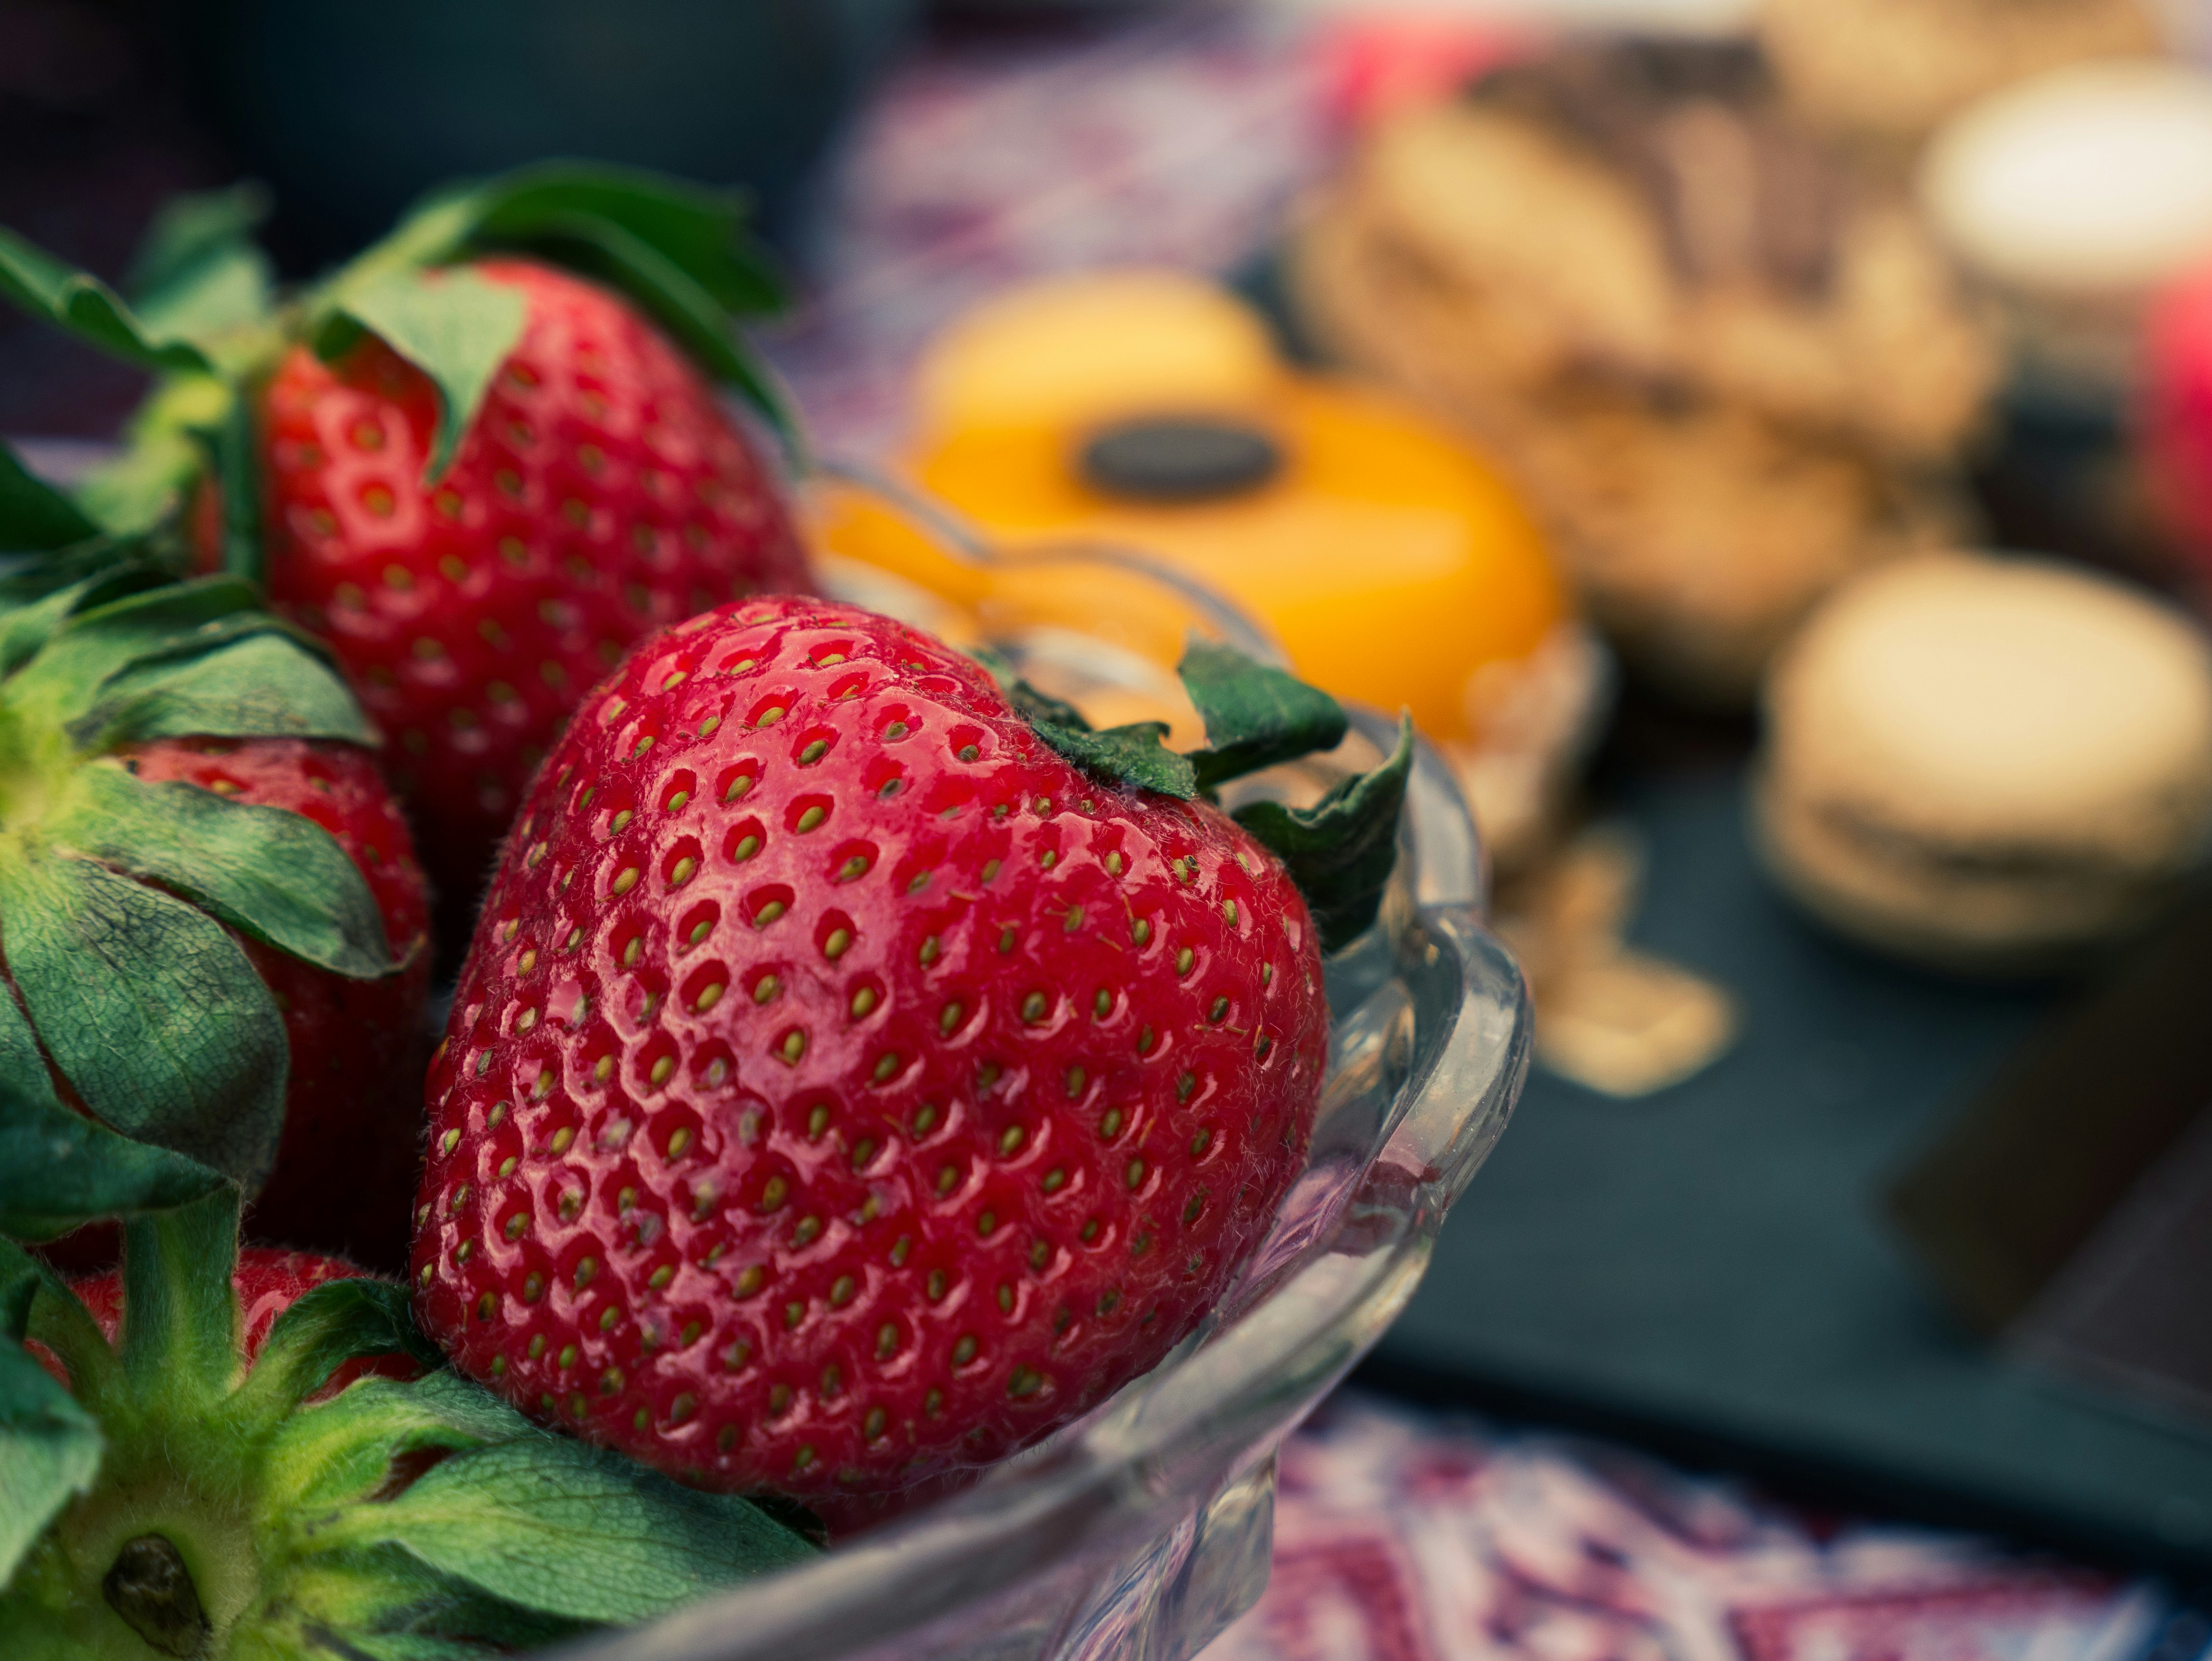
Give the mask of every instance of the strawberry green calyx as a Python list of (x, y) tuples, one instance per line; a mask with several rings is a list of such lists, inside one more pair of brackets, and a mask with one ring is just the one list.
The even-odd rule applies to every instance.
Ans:
[(78, 506), (29, 472), (11, 451), (0, 445), (0, 557), (7, 553), (52, 553), (100, 541), (101, 530)]
[(280, 1012), (235, 935), (353, 980), (397, 972), (376, 904), (360, 871), (327, 830), (300, 815), (234, 801), (191, 785), (136, 777), (135, 747), (162, 740), (280, 737), (373, 745), (376, 736), (317, 647), (257, 606), (248, 587), (233, 577), (171, 583), (140, 546), (77, 534), (88, 527), (71, 504), (0, 454), (0, 547), (27, 551), (0, 558), (0, 1233), (43, 1238), (88, 1219), (178, 1202), (228, 1178), (255, 1186), (273, 1159), (287, 1082), (288, 1048)]
[[(1310, 905), (1326, 952), (1340, 950), (1373, 923), (1395, 861), (1396, 833), (1412, 768), (1414, 737), (1410, 715), (1401, 710), (1395, 744), (1382, 763), (1368, 773), (1345, 777), (1308, 809), (1261, 799), (1237, 807), (1231, 817), (1280, 860)], [(1346, 716), (1333, 698), (1280, 670), (1255, 663), (1233, 650), (1194, 639), (1178, 671), (1204, 721), (1210, 745), (1190, 757), (1203, 788), (1299, 757), (1334, 749), (1348, 731)]]
[(259, 192), (247, 187), (178, 199), (156, 217), (125, 285), (128, 299), (97, 279), (70, 267), (10, 232), (0, 228), (0, 297), (140, 368), (167, 374), (212, 374), (240, 370), (268, 350), (271, 318), (270, 271), (265, 257), (251, 242), (249, 234), (266, 209)]
[(209, 468), (225, 475), (238, 465), (224, 450), (245, 432), (238, 384), (274, 357), (283, 341), (269, 262), (250, 235), (268, 206), (258, 187), (242, 186), (227, 191), (180, 197), (159, 213), (119, 293), (0, 228), (0, 297), (95, 347), (156, 374), (155, 389), (132, 423), (129, 452), (87, 483), (83, 504), (100, 526), (121, 534), (145, 533), (175, 508), (191, 482)]
[(343, 353), (360, 328), (374, 333), (434, 380), (442, 405), (428, 478), (441, 474), (473, 419), (491, 374), (519, 341), (525, 319), (521, 297), (456, 268), (472, 258), (499, 252), (526, 252), (604, 281), (638, 302), (713, 379), (737, 388), (789, 441), (797, 430), (785, 401), (763, 368), (743, 347), (732, 326), (738, 319), (780, 310), (783, 295), (756, 246), (744, 238), (743, 199), (637, 170), (554, 161), (432, 192), (389, 234), (306, 298), (307, 335), (326, 362)]
[[(304, 1661), (307, 1657), (465, 1658), (539, 1647), (599, 1627), (651, 1618), (708, 1591), (808, 1557), (812, 1548), (746, 1502), (695, 1494), (606, 1452), (537, 1429), (494, 1397), (447, 1372), (411, 1325), (401, 1287), (345, 1272), (294, 1294), (262, 1340), (247, 1333), (236, 1288), (237, 1193), (225, 1188), (193, 1204), (127, 1226), (118, 1332), (19, 1250), (0, 1244), (0, 1624), (11, 1658), (106, 1661)], [(20, 1346), (27, 1338), (45, 1350), (51, 1369)]]
[[(1193, 636), (1178, 666), (1179, 676), (1206, 726), (1207, 746), (1182, 755), (1165, 748), (1166, 724), (1148, 721), (1095, 732), (1073, 707), (1015, 679), (1005, 662), (987, 652), (981, 658), (1039, 736), (1063, 757), (1109, 783), (1146, 789), (1182, 800), (1214, 799), (1218, 787), (1259, 770), (1336, 748), (1349, 730), (1346, 713), (1330, 695), (1227, 646)], [(1338, 951), (1372, 925), (1395, 863), (1396, 830), (1411, 771), (1414, 736), (1409, 715), (1401, 715), (1396, 744), (1374, 770), (1342, 779), (1310, 808), (1295, 808), (1264, 799), (1237, 806), (1231, 817), (1283, 862), (1314, 914), (1324, 952)]]
[(1346, 716), (1334, 698), (1282, 670), (1256, 661), (1230, 648), (1193, 637), (1178, 667), (1178, 674), (1204, 721), (1209, 745), (1190, 756), (1200, 789), (1210, 793), (1219, 784), (1273, 765), (1334, 749), (1347, 732)]
[(190, 326), (164, 327), (149, 323), (104, 282), (70, 268), (11, 232), (0, 228), (0, 295), (30, 313), (127, 362), (156, 372), (204, 374), (214, 371), (214, 361), (202, 343), (194, 338)]
[(1264, 799), (1237, 807), (1231, 817), (1281, 861), (1313, 913), (1324, 952), (1339, 951), (1372, 925), (1395, 861), (1397, 830), (1413, 757), (1414, 732), (1409, 714), (1401, 714), (1395, 745), (1382, 764), (1369, 772), (1342, 779), (1310, 808), (1295, 808)]
[(123, 285), (142, 324), (158, 334), (192, 340), (217, 364), (250, 362), (267, 344), (258, 337), (268, 327), (273, 280), (268, 259), (251, 239), (270, 207), (266, 192), (250, 182), (219, 191), (182, 195), (173, 198), (156, 214)]

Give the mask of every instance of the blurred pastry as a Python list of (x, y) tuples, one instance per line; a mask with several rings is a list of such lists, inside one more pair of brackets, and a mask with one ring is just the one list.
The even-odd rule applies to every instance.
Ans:
[(1899, 152), (1916, 143), (1955, 111), (1988, 93), (2039, 72), (2087, 58), (2154, 52), (2160, 45), (2156, 19), (2144, 0), (1762, 0), (1757, 32), (1794, 106), (1818, 126)]
[(1931, 225), (1960, 262), (2004, 307), (2016, 350), (2032, 377), (2093, 392), (2115, 390), (2131, 378), (2140, 313), (2150, 293), (2212, 252), (2212, 76), (2169, 61), (2120, 58), (2056, 70), (1995, 94), (1965, 111), (1936, 135), (1920, 166), (1919, 191)]
[[(1267, 327), (1249, 308), (1210, 281), (1170, 271), (1133, 270), (1058, 279), (1008, 291), (951, 326), (927, 350), (915, 376), (918, 443), (907, 465), (912, 481), (997, 545), (1012, 551), (1073, 542), (1115, 545), (1168, 563), (1237, 603), (1277, 636), (1301, 675), (1337, 694), (1388, 710), (1409, 706), (1421, 729), (1457, 763), (1496, 858), (1540, 842), (1607, 695), (1607, 667), (1520, 494), (1462, 439), (1398, 398), (1296, 371), (1277, 356)], [(821, 528), (830, 551), (865, 547), (873, 565), (918, 556), (912, 524), (848, 505)]]
[(1767, 868), (1804, 907), (1843, 934), (1878, 950), (1962, 972), (2011, 972), (2049, 968), (2148, 922), (2202, 860), (2212, 835), (2212, 657), (2198, 631), (2179, 614), (2102, 575), (2038, 560), (1947, 554), (1892, 565), (1827, 600), (1778, 660), (1766, 691), (1767, 734), (1754, 789), (1754, 836)]
[(1942, 262), (1901, 199), (1863, 197), (1844, 167), (1787, 119), (1755, 52), (1738, 43), (1630, 40), (1578, 45), (1481, 76), (1461, 100), (1416, 108), (1378, 127), (1348, 184), (1369, 234), (1474, 312), (1501, 380), (1522, 386), (1574, 373), (1614, 378), (1643, 391), (1689, 390), (1907, 456), (1947, 453), (1978, 414), (1990, 374), (1983, 342), (1954, 307)]
[(1411, 111), (1382, 123), (1346, 176), (1316, 204), (1293, 246), (1291, 286), (1310, 329), (1333, 355), (1420, 393), (1486, 441), (1529, 488), (1595, 616), (1638, 666), (1706, 701), (1743, 702), (1772, 648), (1819, 596), (1850, 573), (1897, 553), (1953, 540), (1961, 530), (1947, 465), (1982, 413), (1994, 373), (1989, 348), (1905, 201), (1867, 193), (1782, 113), (1758, 55), (1742, 46), (1682, 40), (1583, 44), (1483, 76), (1462, 101)]

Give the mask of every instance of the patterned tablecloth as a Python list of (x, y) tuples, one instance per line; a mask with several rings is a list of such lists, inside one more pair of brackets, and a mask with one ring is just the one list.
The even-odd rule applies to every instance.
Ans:
[(1898, 1525), (1820, 1518), (1762, 1501), (1728, 1482), (1692, 1478), (1616, 1447), (1544, 1433), (1509, 1433), (1347, 1392), (1287, 1445), (1280, 1459), (1273, 1578), (1260, 1604), (1206, 1652), (1204, 1661), (2188, 1661), (2211, 1653), (2207, 1623), (2148, 1586), (2006, 1552), (1974, 1538)]
[(879, 453), (899, 438), (908, 372), (929, 335), (979, 298), (1027, 277), (1110, 265), (1157, 264), (1205, 271), (1225, 271), (1267, 244), (1299, 190), (1321, 174), (1333, 148), (1321, 64), (1303, 31), (1256, 21), (1235, 5), (1201, 3), (1126, 28), (994, 37), (922, 49), (884, 88), (848, 142), (813, 241), (811, 283), (799, 314), (769, 345), (799, 400), (816, 443), (830, 454)]
[[(1261, 1603), (1207, 1652), (1206, 1661), (2198, 1661), (2212, 1633), (2155, 1590), (1921, 1529), (1821, 1520), (1752, 1499), (1729, 1483), (1691, 1479), (1620, 1450), (1541, 1434), (1510, 1433), (1352, 1395), (1342, 1398), (1283, 1452), (1273, 1580)], [(1263, 246), (1333, 153), (1336, 82), (1310, 34), (1204, 4), (1126, 28), (1085, 35), (1005, 38), (927, 49), (891, 81), (852, 138), (823, 226), (810, 300), (772, 348), (825, 453), (879, 455), (898, 442), (907, 373), (928, 335), (972, 301), (1004, 284), (1045, 273), (1137, 262), (1226, 272)]]

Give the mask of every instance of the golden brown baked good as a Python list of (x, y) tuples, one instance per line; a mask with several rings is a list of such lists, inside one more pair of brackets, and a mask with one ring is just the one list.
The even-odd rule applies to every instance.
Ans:
[(1983, 332), (1960, 309), (1948, 269), (1904, 197), (1863, 186), (1779, 109), (1757, 56), (1739, 45), (1626, 41), (1583, 46), (1483, 78), (1464, 100), (1411, 110), (1380, 125), (1322, 215), (1351, 214), (1364, 237), (1419, 274), (1478, 327), (1492, 380), (1520, 387), (1571, 374), (1616, 379), (1644, 392), (1695, 392), (1901, 456), (1940, 456), (1952, 450), (1980, 414), (1995, 370)]
[(2090, 58), (2156, 52), (2161, 44), (2155, 17), (2142, 0), (1762, 0), (1758, 32), (1792, 103), (1816, 125), (1899, 151), (1916, 143), (1955, 111), (1989, 92), (2048, 69)]
[(1481, 437), (1531, 490), (1600, 621), (1637, 666), (1700, 699), (1741, 702), (1776, 642), (1828, 587), (1868, 563), (1954, 537), (1962, 528), (1943, 465), (1980, 416), (1994, 373), (1987, 342), (1955, 300), (1948, 273), (1901, 199), (1869, 196), (1777, 112), (1756, 58), (1735, 46), (1620, 43), (1582, 47), (1482, 82), (1469, 99), (1389, 120), (1306, 220), (1291, 259), (1293, 295), (1319, 342), (1342, 359), (1418, 392)]

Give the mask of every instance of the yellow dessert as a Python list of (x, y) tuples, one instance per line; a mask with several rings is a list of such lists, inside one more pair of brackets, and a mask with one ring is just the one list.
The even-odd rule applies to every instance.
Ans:
[[(1479, 774), (1484, 755), (1516, 755), (1516, 776), (1557, 770), (1520, 751), (1559, 752), (1592, 701), (1589, 656), (1561, 579), (1522, 502), (1487, 464), (1428, 418), (1389, 396), (1295, 370), (1278, 358), (1263, 322), (1215, 285), (1174, 273), (1139, 270), (1056, 280), (1012, 291), (977, 308), (933, 342), (916, 374), (917, 441), (906, 475), (1003, 551), (1109, 544), (1174, 566), (1235, 600), (1276, 636), (1299, 674), (1338, 695), (1389, 710), (1408, 706), (1420, 727)], [(908, 519), (848, 499), (831, 503), (820, 528), (825, 549), (943, 584), (942, 556)], [(1077, 578), (1046, 568), (966, 579), (977, 591), (1009, 581), (1049, 593), (1073, 623), (1092, 608)], [(1154, 638), (1124, 642), (1151, 657), (1175, 651), (1182, 621), (1160, 617)], [(1025, 614), (1049, 602), (1029, 592)]]
[(916, 372), (916, 415), (926, 429), (936, 434), (1011, 428), (1076, 429), (1103, 417), (1134, 411), (1251, 410), (1263, 408), (1286, 376), (1265, 322), (1218, 287), (1178, 273), (1141, 268), (1041, 282), (1008, 290), (958, 319), (936, 338)]

